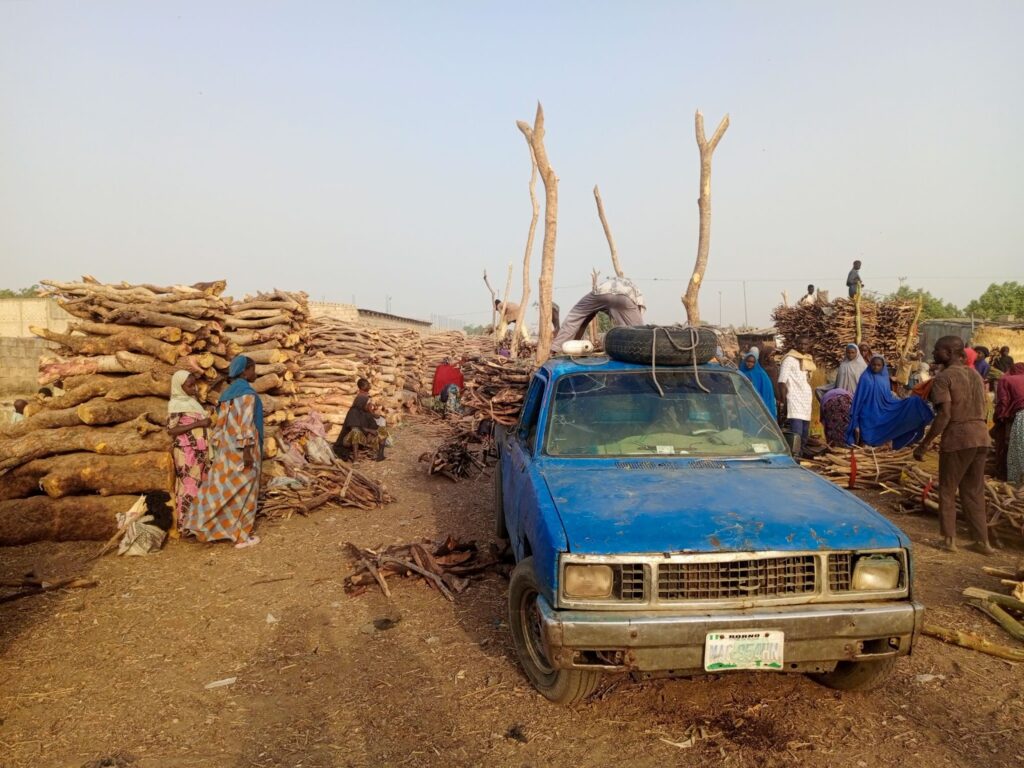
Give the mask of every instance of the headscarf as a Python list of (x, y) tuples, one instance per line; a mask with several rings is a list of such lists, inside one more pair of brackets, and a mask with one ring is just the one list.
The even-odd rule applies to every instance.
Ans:
[(965, 347), (964, 352), (966, 358), (966, 362), (968, 366), (974, 368), (977, 361), (977, 354), (973, 348), (969, 347)]
[(199, 402), (185, 392), (183, 386), (191, 374), (188, 370), (178, 370), (172, 375), (170, 389), (170, 399), (168, 405), (168, 414), (192, 413), (205, 415), (205, 410)]
[[(774, 388), (770, 378), (759, 362), (759, 348), (753, 347), (742, 356), (739, 367), (740, 373), (750, 380), (752, 385), (767, 407), (770, 414), (775, 415), (777, 410)], [(755, 358), (755, 366), (750, 369), (746, 369), (746, 360), (751, 356)]]
[[(854, 398), (850, 421), (845, 440), (851, 445), (856, 443), (856, 429), (860, 429), (860, 440), (864, 445), (879, 446), (891, 441), (894, 449), (900, 449), (922, 438), (926, 426), (933, 420), (934, 414), (925, 401), (916, 395), (901, 400), (892, 393), (888, 368), (884, 366), (878, 374), (869, 368), (861, 377)], [(879, 359), (885, 362), (881, 355), (872, 355), (872, 361)]]
[(228, 374), (231, 379), (229, 386), (220, 395), (219, 402), (224, 403), (242, 396), (249, 395), (254, 396), (254, 412), (253, 419), (259, 438), (261, 449), (264, 441), (263, 405), (260, 398), (249, 382), (241, 377), (251, 361), (247, 356), (239, 355), (230, 362)]
[(836, 381), (836, 387), (848, 391), (852, 396), (856, 394), (856, 389), (861, 377), (868, 366), (860, 353), (858, 345), (854, 343), (851, 343), (846, 346), (845, 350), (853, 349), (857, 350), (857, 354), (853, 360), (848, 360), (844, 359), (840, 364), (837, 372)]
[(1024, 410), (1024, 363), (1015, 363), (1004, 376), (999, 379), (996, 390), (996, 400), (995, 419), (1002, 421), (1008, 421), (1013, 419), (1019, 411)]

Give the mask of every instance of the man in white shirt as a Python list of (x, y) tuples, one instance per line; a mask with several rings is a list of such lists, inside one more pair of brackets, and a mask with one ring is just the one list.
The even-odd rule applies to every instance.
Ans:
[(801, 449), (809, 436), (809, 427), (812, 411), (812, 390), (809, 377), (816, 367), (810, 354), (811, 342), (808, 336), (799, 336), (796, 341), (796, 346), (786, 354), (780, 366), (778, 384), (780, 397), (786, 402), (789, 430), (795, 435), (799, 436)]
[(13, 412), (10, 418), (10, 424), (17, 424), (25, 420), (24, 410), (28, 403), (25, 399), (19, 399), (14, 401), (13, 406)]
[(551, 344), (551, 353), (556, 354), (561, 352), (562, 345), (567, 341), (580, 338), (590, 321), (601, 311), (609, 315), (614, 326), (635, 326), (642, 325), (645, 306), (644, 298), (635, 284), (625, 277), (613, 277), (597, 285), (594, 289), (579, 300), (569, 312), (565, 320)]
[(812, 285), (807, 285), (807, 294), (800, 299), (798, 303), (801, 306), (809, 306), (814, 305), (816, 301), (815, 294), (815, 287)]

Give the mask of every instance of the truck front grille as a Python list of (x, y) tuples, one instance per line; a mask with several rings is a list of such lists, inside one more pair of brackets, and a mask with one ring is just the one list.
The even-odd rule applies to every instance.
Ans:
[(785, 597), (812, 594), (816, 591), (816, 570), (817, 558), (813, 555), (794, 555), (784, 557), (713, 562), (663, 563), (658, 565), (657, 585), (659, 600), (719, 600)]
[(828, 556), (828, 567), (829, 587), (832, 592), (841, 592), (850, 590), (852, 581), (853, 557), (852, 553), (833, 553)]
[(620, 600), (627, 601), (642, 601), (646, 598), (645, 581), (645, 566), (641, 563), (625, 563), (617, 566), (615, 593)]

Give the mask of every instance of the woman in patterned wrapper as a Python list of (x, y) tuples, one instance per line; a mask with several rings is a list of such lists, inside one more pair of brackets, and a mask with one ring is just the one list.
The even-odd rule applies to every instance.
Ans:
[(172, 453), (175, 475), (173, 518), (170, 535), (176, 539), (186, 519), (207, 476), (208, 442), (207, 428), (211, 425), (211, 421), (202, 405), (195, 399), (197, 383), (193, 374), (184, 370), (174, 372), (171, 380), (170, 399), (168, 405), (168, 432), (173, 439)]
[(257, 508), (263, 440), (263, 413), (262, 402), (250, 383), (255, 377), (255, 364), (247, 357), (240, 355), (231, 360), (229, 371), (230, 385), (220, 396), (211, 437), (213, 459), (206, 482), (201, 489), (197, 501), (183, 527), (200, 541), (230, 540), (240, 549), (259, 544), (260, 538), (252, 534)]

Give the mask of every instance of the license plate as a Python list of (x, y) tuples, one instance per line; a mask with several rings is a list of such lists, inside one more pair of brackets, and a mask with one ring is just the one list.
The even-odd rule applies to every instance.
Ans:
[(760, 631), (745, 631), (711, 632), (706, 635), (704, 662), (705, 670), (711, 672), (734, 670), (779, 670), (783, 669), (784, 631)]

